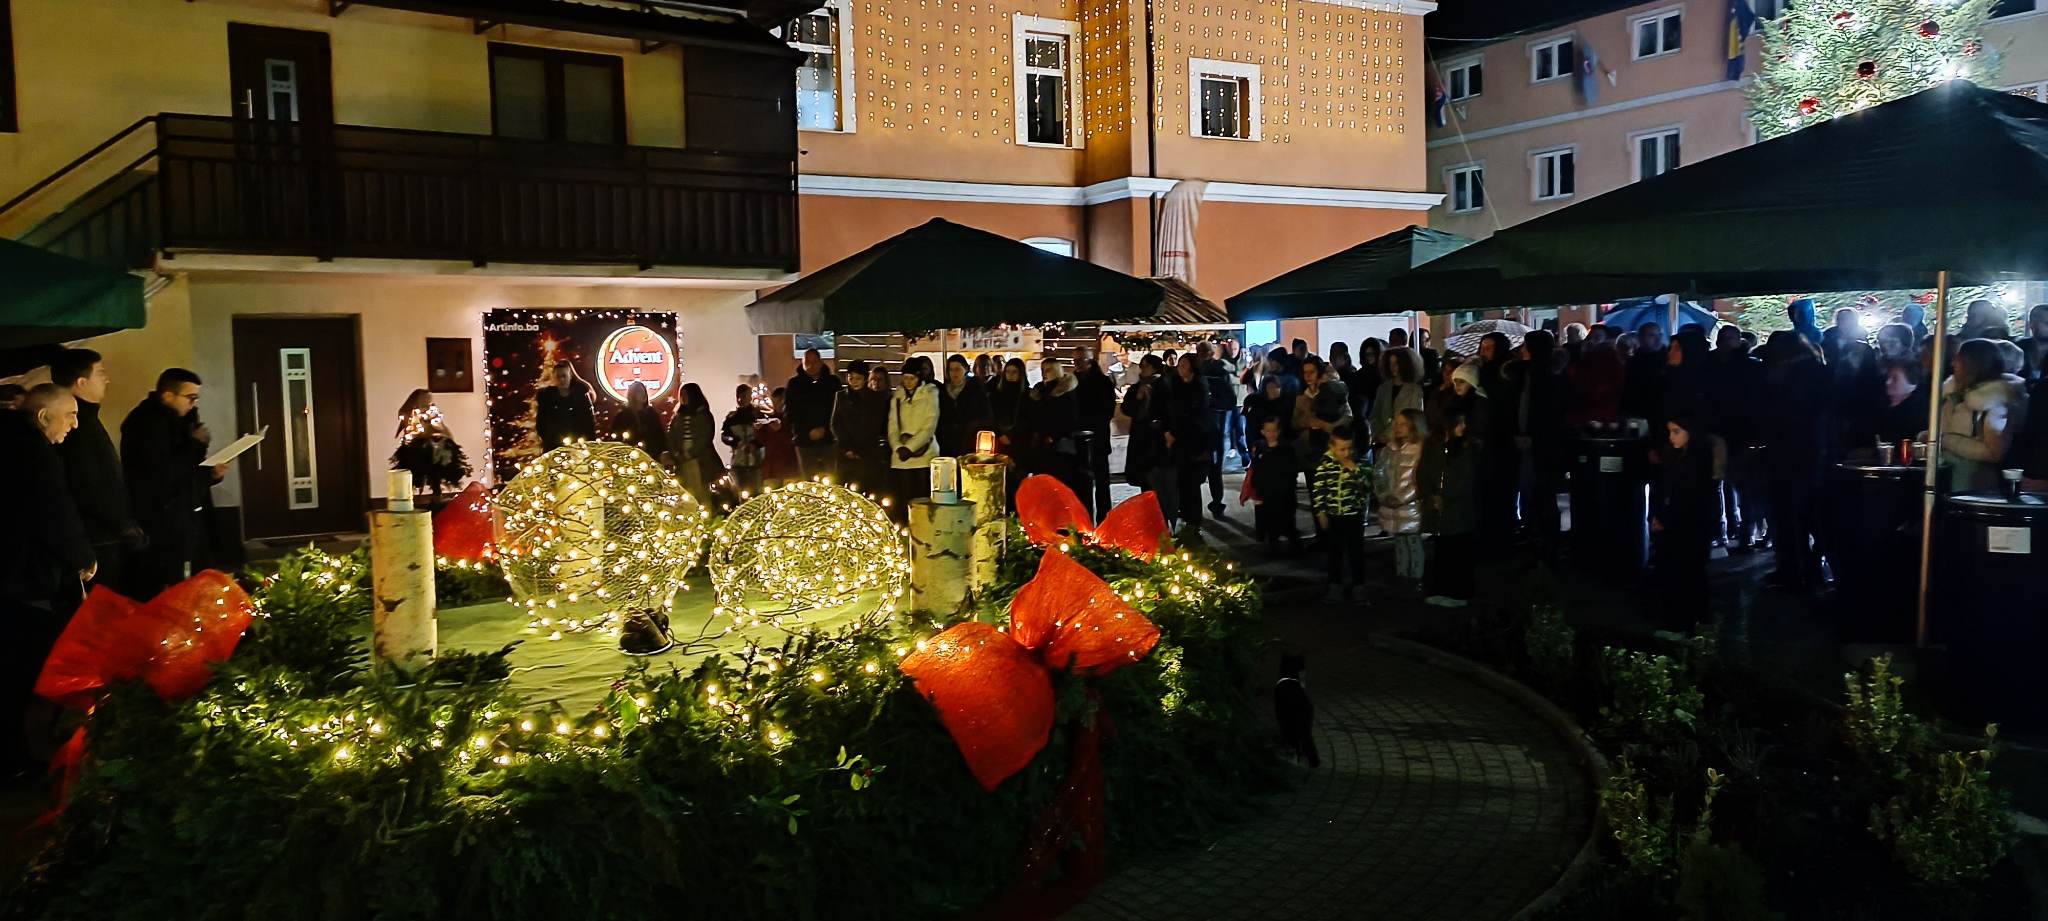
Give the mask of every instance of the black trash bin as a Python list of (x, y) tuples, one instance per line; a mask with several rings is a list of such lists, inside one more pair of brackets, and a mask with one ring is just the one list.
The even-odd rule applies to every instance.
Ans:
[(1823, 495), (1827, 555), (1833, 572), (1836, 621), (1844, 639), (1866, 642), (1909, 643), (1915, 638), (1925, 467), (1917, 466), (1841, 463), (1831, 468)]
[(1641, 571), (1647, 561), (1649, 542), (1647, 476), (1647, 443), (1643, 438), (1584, 434), (1572, 440), (1570, 474), (1571, 525), (1569, 545), (1574, 564), (1582, 568), (1633, 574)]
[(2041, 705), (2040, 657), (2048, 647), (2048, 582), (2044, 582), (2044, 557), (2048, 557), (2048, 494), (2022, 494), (2016, 502), (1996, 494), (1966, 494), (1946, 498), (1936, 548), (1937, 567), (1930, 607), (1930, 629), (1950, 647), (1952, 664), (1971, 703), (1985, 718), (2036, 727), (2048, 724), (2048, 708)]

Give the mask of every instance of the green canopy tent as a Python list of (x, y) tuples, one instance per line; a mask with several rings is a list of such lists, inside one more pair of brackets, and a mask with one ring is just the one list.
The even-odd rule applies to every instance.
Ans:
[(1413, 305), (1393, 295), (1387, 283), (1393, 278), (1472, 244), (1471, 238), (1412, 225), (1304, 265), (1229, 298), (1226, 303), (1232, 322), (1396, 313), (1411, 310)]
[[(1525, 281), (1536, 291), (1545, 280), (1578, 277), (1605, 299), (1652, 292), (1699, 296), (1932, 287), (1937, 289), (1933, 378), (1942, 379), (1950, 285), (1991, 283), (2002, 277), (2048, 277), (2048, 225), (2039, 218), (2048, 206), (2048, 105), (1957, 80), (1646, 180), (1505, 230), (1487, 241), (1505, 300)], [(1918, 640), (1925, 641), (1937, 453), (1930, 450), (1925, 474)], [(1931, 401), (1930, 440), (1940, 439), (1940, 401)], [(1426, 298), (1426, 285), (1410, 291)]]
[(936, 218), (817, 271), (756, 301), (748, 307), (749, 324), (755, 334), (820, 333), (867, 334), (1100, 320), (1142, 321), (1158, 314), (1166, 293), (1159, 285), (1084, 261), (1055, 254), (993, 233)]
[(1389, 298), (1406, 308), (1432, 313), (1495, 308), (1600, 303), (1660, 293), (1631, 278), (1582, 274), (1550, 274), (1508, 278), (1501, 269), (1501, 250), (1495, 236), (1388, 279)]
[(104, 268), (11, 240), (0, 239), (0, 374), (15, 374), (45, 362), (52, 345), (145, 325), (143, 280), (131, 274)]

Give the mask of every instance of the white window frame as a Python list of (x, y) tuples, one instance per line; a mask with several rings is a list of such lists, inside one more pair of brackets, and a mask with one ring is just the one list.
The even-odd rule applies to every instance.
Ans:
[[(1451, 103), (1460, 103), (1483, 95), (1483, 56), (1474, 56), (1449, 62), (1443, 65), (1442, 77), (1447, 101)], [(1453, 74), (1463, 71), (1472, 71), (1480, 73), (1482, 88), (1480, 92), (1469, 91), (1473, 82), (1469, 73), (1465, 78), (1466, 93), (1460, 95), (1453, 92)]]
[[(1190, 136), (1196, 138), (1235, 141), (1261, 141), (1261, 107), (1260, 68), (1258, 64), (1191, 58), (1188, 65), (1189, 91)], [(1202, 132), (1201, 84), (1206, 76), (1244, 80), (1247, 96), (1242, 102), (1247, 137), (1208, 135)]]
[(1662, 159), (1664, 152), (1661, 142), (1662, 138), (1669, 137), (1678, 138), (1678, 162), (1668, 165), (1663, 172), (1668, 172), (1676, 169), (1682, 164), (1683, 146), (1683, 126), (1673, 125), (1635, 132), (1628, 135), (1628, 148), (1632, 174), (1632, 181), (1639, 182), (1649, 177), (1642, 174), (1641, 146), (1644, 141), (1652, 139), (1660, 139), (1659, 158)]
[[(1577, 62), (1582, 52), (1577, 48), (1578, 38), (1576, 34), (1566, 34), (1539, 40), (1529, 43), (1528, 48), (1530, 81), (1532, 85), (1547, 83), (1572, 77), (1577, 68)], [(1555, 49), (1566, 44), (1574, 46), (1574, 56), (1572, 66), (1568, 68), (1560, 66), (1561, 62), (1553, 60), (1554, 66), (1559, 66), (1559, 72), (1549, 77), (1539, 77), (1539, 65), (1543, 52), (1550, 51), (1555, 59)]]
[(789, 40), (786, 36), (780, 35), (781, 27), (774, 30), (793, 49), (806, 52), (821, 51), (834, 55), (838, 94), (837, 100), (839, 128), (835, 129), (806, 127), (799, 122), (799, 130), (826, 133), (854, 133), (856, 129), (855, 110), (856, 102), (853, 39), (853, 12), (850, 0), (825, 0), (822, 8), (803, 15), (812, 15), (823, 12), (835, 18), (837, 46), (812, 45)]
[[(1081, 36), (1079, 22), (1037, 16), (1016, 12), (1012, 15), (1014, 120), (1017, 143), (1022, 146), (1061, 149), (1081, 149), (1084, 145), (1082, 110), (1082, 73), (1078, 64)], [(1062, 37), (1065, 45), (1063, 77), (1064, 102), (1068, 113), (1066, 143), (1054, 144), (1029, 141), (1029, 99), (1027, 74), (1034, 70), (1026, 67), (1026, 39), (1034, 35)]]
[[(1446, 213), (1456, 215), (1478, 213), (1485, 210), (1485, 161), (1476, 161), (1448, 166), (1443, 170)], [(1480, 201), (1476, 206), (1458, 208), (1458, 197), (1457, 180), (1459, 175), (1472, 174), (1477, 176)]]
[(1077, 246), (1074, 240), (1057, 237), (1030, 237), (1022, 240), (1021, 242), (1047, 252), (1072, 258), (1077, 258)]
[[(1561, 201), (1573, 198), (1576, 193), (1576, 145), (1566, 145), (1533, 151), (1529, 154), (1532, 201), (1539, 202)], [(1558, 159), (1562, 155), (1570, 155), (1573, 165), (1573, 188), (1571, 192), (1546, 196), (1542, 194), (1542, 181), (1549, 167), (1548, 162)], [(1554, 185), (1561, 185), (1561, 182), (1555, 182)], [(1557, 178), (1561, 179), (1561, 170)]]
[[(1670, 56), (1683, 50), (1684, 6), (1667, 7), (1628, 18), (1628, 39), (1632, 60), (1645, 60)], [(1642, 54), (1639, 40), (1642, 27), (1654, 23), (1657, 27), (1658, 50), (1649, 54)], [(1663, 21), (1673, 18), (1680, 19), (1680, 44), (1674, 47), (1663, 47)]]

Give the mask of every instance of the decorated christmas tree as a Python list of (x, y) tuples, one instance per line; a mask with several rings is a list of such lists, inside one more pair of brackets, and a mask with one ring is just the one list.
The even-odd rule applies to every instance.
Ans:
[(1760, 137), (1767, 139), (1913, 93), (1958, 77), (1989, 86), (1996, 81), (1998, 57), (1982, 33), (1997, 0), (1805, 0), (1792, 5), (1773, 22), (1761, 24), (1763, 47), (1761, 72), (1750, 90), (1753, 117)]

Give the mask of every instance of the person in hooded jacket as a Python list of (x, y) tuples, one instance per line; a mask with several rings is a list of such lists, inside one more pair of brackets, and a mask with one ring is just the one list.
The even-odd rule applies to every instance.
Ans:
[(2006, 372), (1996, 341), (1986, 339), (1966, 340), (1958, 350), (1950, 391), (1942, 396), (1940, 447), (1942, 457), (1952, 468), (1952, 488), (1957, 492), (1993, 491), (2000, 487), (2002, 466), (2028, 415), (2024, 381)]
[(1794, 332), (1818, 349), (1823, 345), (1824, 336), (1818, 325), (1816, 317), (1816, 302), (1810, 298), (1800, 298), (1790, 302), (1787, 307), (1787, 316)]

